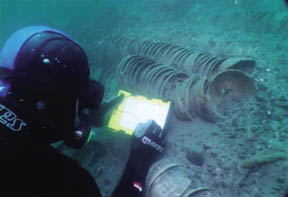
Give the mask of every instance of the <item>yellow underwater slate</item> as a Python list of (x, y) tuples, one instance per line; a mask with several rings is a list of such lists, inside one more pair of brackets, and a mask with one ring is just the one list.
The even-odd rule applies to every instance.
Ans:
[(135, 96), (128, 92), (123, 90), (120, 90), (117, 96), (124, 95), (124, 98), (121, 104), (113, 111), (108, 124), (108, 128), (109, 128), (115, 131), (124, 131), (127, 135), (132, 135), (138, 123), (145, 123), (150, 119), (155, 121), (162, 129), (165, 127), (166, 121), (168, 117), (171, 102), (165, 102), (161, 100), (157, 99), (149, 99), (143, 96), (138, 96), (140, 95)]

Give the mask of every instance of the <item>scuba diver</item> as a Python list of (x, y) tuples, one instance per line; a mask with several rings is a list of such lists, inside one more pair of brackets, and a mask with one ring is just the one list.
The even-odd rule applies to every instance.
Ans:
[[(89, 68), (86, 54), (79, 44), (61, 31), (43, 26), (30, 26), (22, 29), (11, 35), (4, 45), (0, 54), (0, 170), (0, 196), (68, 196), (92, 197), (102, 196), (92, 176), (74, 160), (64, 155), (50, 145), (61, 140), (69, 147), (80, 148), (86, 144), (91, 135), (91, 127), (96, 126), (105, 126), (107, 114), (122, 100), (120, 96), (108, 103), (102, 103), (104, 88), (100, 83), (89, 78)], [(143, 138), (148, 139), (157, 146), (163, 147), (163, 137), (159, 134), (163, 131), (153, 120), (146, 123), (140, 123), (135, 130), (131, 143), (131, 152), (122, 177), (112, 195), (114, 197), (131, 197), (144, 196), (145, 178), (151, 165), (160, 154), (159, 149), (144, 142)]]

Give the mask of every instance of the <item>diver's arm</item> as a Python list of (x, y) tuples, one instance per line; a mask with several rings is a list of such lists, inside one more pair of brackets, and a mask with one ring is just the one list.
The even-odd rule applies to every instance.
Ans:
[(144, 192), (146, 175), (148, 174), (149, 168), (151, 166), (143, 166), (143, 164), (141, 164), (136, 160), (131, 157), (128, 159), (125, 170), (122, 177), (119, 182), (119, 183), (114, 191), (112, 195), (112, 197), (120, 197), (124, 196), (129, 197), (140, 197), (144, 196)]
[(144, 196), (145, 182), (146, 177), (148, 173), (149, 169), (153, 163), (158, 157), (163, 150), (164, 135), (161, 135), (162, 131), (160, 127), (153, 121), (149, 121), (145, 123), (138, 125), (133, 135), (132, 143), (131, 148), (131, 153), (126, 165), (126, 167), (122, 177), (118, 185), (113, 193), (112, 197), (140, 197)]

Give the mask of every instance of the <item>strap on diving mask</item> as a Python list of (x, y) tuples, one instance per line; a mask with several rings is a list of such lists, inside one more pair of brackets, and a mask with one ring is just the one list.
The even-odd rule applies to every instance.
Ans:
[(76, 105), (75, 129), (73, 132), (71, 137), (64, 141), (67, 146), (79, 149), (81, 148), (91, 140), (93, 136), (93, 131), (91, 131), (93, 124), (93, 119), (91, 111), (94, 110), (98, 109), (100, 105), (103, 98), (104, 90), (104, 89), (103, 85), (93, 80), (89, 80), (88, 85), (84, 87), (83, 88), (80, 94), (79, 99)]

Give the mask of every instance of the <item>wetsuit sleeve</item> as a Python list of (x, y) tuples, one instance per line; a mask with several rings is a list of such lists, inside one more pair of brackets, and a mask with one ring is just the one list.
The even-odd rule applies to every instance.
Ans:
[(144, 196), (145, 182), (146, 177), (148, 173), (150, 167), (160, 156), (163, 151), (163, 143), (164, 135), (160, 135), (162, 131), (159, 125), (157, 125), (155, 121), (148, 121), (145, 123), (140, 123), (136, 128), (133, 135), (131, 147), (131, 153), (126, 166), (125, 170), (121, 179), (112, 196), (113, 197), (140, 197)]
[(101, 197), (100, 192), (93, 178), (86, 169), (82, 168), (78, 163), (67, 156), (63, 155), (53, 148), (49, 146), (37, 145), (30, 143), (23, 143), (20, 139), (17, 143), (10, 140), (6, 142), (8, 143), (0, 142), (0, 151), (1, 155), (0, 170), (1, 177), (0, 178), (1, 187), (0, 196), (58, 196)]
[(149, 169), (149, 165), (144, 166), (142, 161), (138, 159), (137, 160), (132, 157), (131, 156), (126, 165), (126, 167), (122, 177), (119, 183), (114, 191), (112, 195), (112, 197), (123, 197), (121, 196), (130, 197), (144, 197), (144, 192), (146, 175), (148, 174)]

